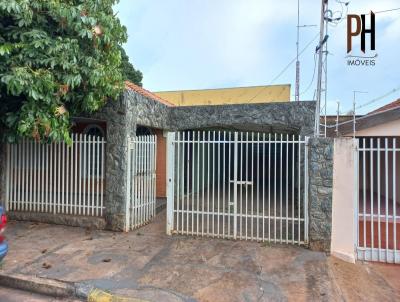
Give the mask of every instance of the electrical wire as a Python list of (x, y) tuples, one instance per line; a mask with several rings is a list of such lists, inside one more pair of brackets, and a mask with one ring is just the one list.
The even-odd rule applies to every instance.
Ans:
[[(296, 57), (290, 61), (277, 76), (276, 75), (270, 83), (271, 86), (282, 74), (284, 74), (289, 67), (296, 61), (297, 57)], [(299, 52), (299, 57), (303, 54), (306, 49), (319, 37), (319, 33), (317, 33), (313, 39)], [(250, 102), (256, 98), (266, 87), (264, 87), (258, 91), (252, 98), (247, 101)]]
[[(273, 78), (270, 83), (273, 84), (288, 68), (296, 61), (296, 57), (288, 63), (282, 70), (278, 75)], [(319, 35), (319, 32), (304, 48), (300, 51), (299, 56), (316, 40)]]
[(316, 61), (317, 63), (316, 57), (316, 53), (314, 53), (314, 66), (313, 71), (312, 78), (306, 89), (300, 93), (298, 94), (301, 95), (302, 95), (306, 93), (311, 87), (314, 81), (315, 77), (316, 65), (317, 67)]

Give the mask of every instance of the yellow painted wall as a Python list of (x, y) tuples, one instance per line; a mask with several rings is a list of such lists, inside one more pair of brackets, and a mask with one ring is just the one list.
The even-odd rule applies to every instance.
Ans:
[(234, 104), (259, 103), (286, 102), (290, 102), (290, 84), (285, 85), (260, 86), (246, 87), (229, 88), (215, 89), (193, 90), (172, 91), (154, 92), (157, 96), (178, 106), (209, 105)]

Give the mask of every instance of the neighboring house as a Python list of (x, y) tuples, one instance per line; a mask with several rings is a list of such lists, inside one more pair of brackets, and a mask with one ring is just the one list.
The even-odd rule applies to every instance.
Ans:
[(399, 252), (400, 246), (400, 187), (399, 183), (400, 175), (400, 98), (365, 115), (356, 117), (355, 122), (351, 116), (342, 117), (337, 126), (332, 117), (328, 131), (328, 135), (334, 137), (354, 137), (358, 139), (357, 154), (358, 186), (359, 190), (357, 191), (359, 224), (358, 233), (358, 255), (359, 259), (382, 261), (382, 259), (387, 259), (391, 262), (399, 262), (400, 256)]
[(215, 105), (234, 104), (248, 104), (261, 103), (284, 102), (290, 102), (290, 84), (286, 85), (274, 85), (262, 86), (240, 87), (229, 88), (211, 89), (189, 90), (165, 91), (155, 92), (154, 94), (165, 100), (170, 102), (177, 106)]

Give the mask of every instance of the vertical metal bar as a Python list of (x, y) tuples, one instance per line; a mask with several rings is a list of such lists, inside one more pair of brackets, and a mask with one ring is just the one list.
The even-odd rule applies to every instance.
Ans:
[[(371, 218), (371, 252), (374, 248), (374, 222), (375, 218), (374, 209), (374, 177), (373, 179), (374, 171), (374, 162), (373, 158), (374, 158), (373, 154), (374, 154), (373, 148), (374, 144), (373, 138), (370, 138), (370, 198)], [(357, 225), (359, 228), (359, 216), (357, 212)], [(358, 199), (357, 202), (358, 204)]]
[[(248, 187), (246, 183), (245, 188), (245, 212), (246, 210), (245, 217), (245, 240), (247, 240), (248, 234)], [(248, 180), (248, 159), (249, 151), (248, 153), (249, 137), (248, 132), (246, 132), (246, 143), (245, 141), (246, 151), (245, 166), (246, 168), (245, 173), (245, 177), (244, 181), (247, 182)]]
[(192, 187), (191, 191), (192, 195), (191, 210), (190, 214), (191, 220), (191, 233), (193, 236), (194, 232), (194, 220), (195, 196), (195, 146), (196, 148), (195, 136), (196, 132), (194, 130), (192, 133), (192, 143), (191, 141), (192, 149)]
[(377, 163), (377, 172), (378, 174), (377, 179), (378, 183), (377, 184), (378, 194), (377, 198), (378, 196), (378, 259), (380, 262), (381, 258), (381, 212), (380, 213), (381, 207), (381, 202), (380, 204), (381, 198), (380, 193), (381, 187), (379, 174), (381, 173), (380, 162), (380, 138), (378, 138), (377, 141), (377, 152), (378, 156)]
[[(100, 187), (99, 189), (100, 181), (100, 163), (101, 157), (100, 159), (101, 152), (100, 154), (101, 146), (101, 137), (97, 137), (96, 142), (96, 152), (95, 156), (96, 168), (96, 216), (99, 216), (100, 204), (99, 196), (100, 194)], [(130, 150), (129, 156), (131, 156), (131, 152)]]
[(41, 147), (41, 170), (40, 168), (41, 174), (41, 212), (44, 212), (45, 206), (45, 195), (44, 186), (45, 178), (44, 180), (45, 172), (45, 150), (45, 145), (42, 144)]
[(256, 180), (256, 184), (255, 189), (257, 190), (256, 193), (256, 213), (257, 211), (256, 217), (256, 221), (257, 225), (256, 232), (257, 234), (256, 237), (258, 241), (260, 239), (259, 226), (260, 222), (259, 221), (260, 216), (259, 209), (259, 205), (260, 201), (259, 194), (260, 187), (259, 186), (259, 174), (260, 166), (259, 162), (260, 142), (260, 137), (258, 132), (257, 134), (257, 165), (256, 172), (257, 170)]
[[(238, 132), (234, 132), (234, 148), (233, 152), (234, 158), (233, 162), (234, 168), (233, 174), (234, 172), (233, 179), (233, 208), (234, 206), (233, 213), (233, 238), (236, 239), (237, 237), (237, 202), (238, 192), (237, 188), (238, 170)], [(241, 232), (240, 235), (241, 237)]]
[[(239, 213), (240, 221), (240, 239), (242, 239), (243, 233), (242, 234), (243, 226), (242, 228), (243, 220), (243, 185), (240, 185), (240, 215)], [(243, 165), (243, 151), (244, 147), (243, 132), (241, 132), (241, 136), (240, 143), (241, 147), (240, 148), (240, 181), (242, 182), (244, 178), (243, 177), (244, 168)]]
[(292, 244), (296, 243), (295, 242), (295, 227), (294, 229), (295, 223), (295, 214), (294, 216), (295, 210), (295, 145), (296, 147), (295, 139), (295, 135), (293, 135), (292, 138), (292, 185), (292, 210), (291, 208), (292, 216), (292, 222), (291, 220), (292, 226), (292, 235), (291, 233), (292, 240)]
[(49, 183), (48, 187), (49, 201), (50, 205), (49, 212), (55, 212), (55, 188), (53, 174), (54, 148), (54, 143), (50, 143), (52, 144), (49, 144), (49, 170)]
[(196, 224), (196, 234), (199, 235), (199, 213), (200, 207), (199, 209), (200, 203), (200, 180), (199, 182), (200, 176), (200, 131), (198, 131), (197, 134), (197, 177), (197, 205)]
[(263, 161), (262, 176), (262, 240), (265, 241), (265, 181), (266, 183), (265, 176), (265, 152), (266, 146), (265, 137), (265, 133), (263, 133), (262, 142), (263, 155), (262, 157)]
[(201, 229), (201, 234), (203, 237), (204, 233), (204, 218), (205, 200), (205, 157), (205, 140), (206, 140), (205, 136), (205, 132), (203, 130), (202, 135), (202, 200), (202, 212), (201, 216), (202, 220)]
[(10, 195), (9, 197), (10, 191), (10, 181), (11, 183), (10, 166), (11, 157), (10, 150), (10, 144), (7, 143), (6, 148), (6, 195), (5, 206), (5, 210), (8, 211), (9, 209), (9, 205)]
[[(176, 190), (177, 192), (176, 197), (177, 211), (176, 220), (177, 230), (179, 229), (180, 201), (180, 184), (182, 176), (180, 173), (181, 165), (183, 165), (183, 158), (181, 159), (180, 151), (181, 141), (181, 132), (177, 132), (177, 142), (167, 142), (169, 144), (173, 144), (168, 147), (170, 148), (174, 146), (174, 143), (177, 145), (177, 163), (176, 184)], [(173, 230), (174, 226), (174, 218), (175, 216), (173, 212), (172, 214), (174, 215), (172, 219), (172, 222), (170, 222), (171, 228), (170, 230)], [(168, 139), (172, 140), (174, 139), (173, 135), (168, 133), (167, 138)], [(175, 166), (171, 166), (171, 163), (168, 163), (168, 169), (173, 169), (174, 167)], [(174, 185), (174, 183), (170, 184), (169, 183), (169, 182), (173, 180), (168, 177), (168, 181), (168, 185)], [(169, 197), (173, 199), (174, 195)], [(184, 151), (183, 149), (182, 154)], [(168, 151), (167, 154), (168, 156)], [(168, 229), (167, 232), (168, 234)]]
[(222, 163), (223, 161), (223, 169), (222, 190), (222, 214), (223, 212), (222, 221), (222, 238), (225, 238), (225, 217), (226, 213), (225, 196), (225, 184), (226, 178), (225, 180), (226, 168), (225, 161), (226, 145), (226, 131), (223, 131), (223, 143), (222, 141), (223, 146), (222, 150), (223, 154)]
[(388, 171), (389, 167), (388, 160), (388, 147), (389, 149), (388, 142), (388, 138), (385, 138), (385, 229), (386, 227), (385, 233), (386, 253), (386, 257), (385, 261), (388, 262), (389, 252), (389, 237), (388, 233), (389, 229), (389, 212), (388, 214), (389, 206), (389, 178)]
[(87, 215), (87, 211), (88, 207), (86, 188), (87, 188), (87, 142), (86, 138), (87, 138), (86, 134), (83, 134), (83, 191), (82, 196), (83, 194), (82, 210), (83, 215)]
[(251, 239), (253, 239), (253, 231), (254, 227), (253, 223), (254, 211), (254, 193), (253, 195), (254, 188), (253, 184), (254, 166), (254, 151), (255, 147), (254, 140), (254, 132), (252, 132), (252, 135), (251, 140), (252, 138), (251, 145), (251, 176), (250, 180), (252, 184), (251, 183), (250, 189), (251, 187), (251, 197), (250, 195), (251, 201), (251, 220), (250, 218), (251, 224)]
[(96, 203), (95, 202), (95, 182), (96, 170), (95, 166), (96, 162), (95, 152), (96, 142), (96, 137), (94, 136), (92, 136), (91, 141), (91, 147), (92, 155), (90, 159), (91, 159), (91, 167), (90, 171), (91, 171), (90, 175), (91, 185), (91, 216), (94, 216), (95, 214)]
[(271, 133), (269, 133), (268, 138), (268, 241), (271, 241)]
[[(176, 136), (175, 132), (168, 132), (167, 137), (167, 177), (168, 181), (167, 186), (167, 235), (171, 235), (174, 228), (174, 185), (175, 181), (174, 177), (175, 161), (175, 140)], [(180, 138), (179, 131), (178, 133), (178, 147)], [(178, 171), (179, 169), (179, 154), (178, 156)], [(179, 192), (178, 194), (178, 201), (179, 199)], [(179, 178), (177, 180), (179, 183)], [(179, 217), (179, 212), (177, 216)], [(179, 146), (178, 149), (179, 151)], [(179, 211), (179, 206), (178, 209)]]
[[(363, 145), (363, 157), (362, 172), (363, 192), (363, 241), (364, 251), (367, 245), (366, 244), (366, 153), (365, 151), (366, 147), (365, 138), (362, 139)], [(365, 252), (364, 255), (365, 257)]]
[(61, 180), (62, 158), (61, 154), (62, 152), (62, 148), (61, 143), (57, 143), (58, 150), (57, 154), (58, 156), (56, 162), (58, 163), (57, 168), (57, 209), (57, 213), (61, 213), (62, 211), (61, 207), (60, 209), (61, 201)]
[(37, 151), (37, 143), (34, 141), (32, 141), (32, 155), (33, 163), (31, 166), (32, 175), (33, 179), (32, 193), (33, 209), (36, 213), (37, 209), (38, 211), (37, 206), (37, 187), (37, 160), (38, 162), (37, 156), (38, 152)]
[(282, 186), (283, 178), (283, 164), (282, 166), (283, 158), (283, 134), (281, 134), (280, 137), (280, 170), (279, 174), (280, 178), (280, 215), (280, 243), (282, 243), (283, 223), (283, 197), (282, 199), (283, 191), (283, 184)]
[(299, 141), (301, 141), (301, 137), (300, 134), (298, 138), (299, 142), (299, 146), (298, 161), (298, 245), (300, 245), (301, 237), (301, 147), (302, 143)]
[(289, 184), (288, 180), (289, 170), (288, 172), (289, 160), (289, 136), (287, 133), (286, 138), (286, 159), (285, 163), (286, 171), (286, 195), (286, 232), (286, 245), (289, 241), (289, 236), (288, 238), (289, 228), (289, 214), (288, 210), (289, 206), (289, 201), (288, 197), (289, 193), (289, 187), (288, 189)]
[(220, 165), (220, 144), (221, 146), (220, 139), (220, 131), (218, 131), (218, 143), (216, 144), (217, 158), (217, 236), (219, 239), (220, 231)]
[(397, 213), (396, 212), (396, 208), (397, 204), (396, 203), (397, 199), (396, 192), (396, 175), (398, 171), (397, 172), (396, 161), (396, 138), (393, 138), (392, 147), (393, 145), (393, 168), (392, 166), (393, 173), (392, 177), (393, 185), (392, 183), (393, 197), (392, 196), (393, 204), (393, 255), (394, 253), (393, 263), (397, 263), (397, 233), (396, 235), (397, 228), (396, 223), (397, 225), (396, 217)]
[(127, 232), (129, 231), (131, 226), (130, 225), (131, 218), (130, 216), (131, 212), (130, 211), (132, 207), (131, 182), (132, 177), (131, 172), (131, 140), (129, 134), (126, 139), (127, 143), (126, 151), (127, 157), (127, 171), (126, 184), (126, 188), (125, 215), (125, 231)]
[(276, 205), (276, 193), (277, 187), (276, 189), (277, 173), (277, 135), (275, 132), (274, 143), (274, 240), (275, 244), (277, 242), (277, 238), (276, 237), (277, 233), (276, 226), (277, 228), (277, 223), (276, 218), (277, 220)]
[(33, 159), (34, 161), (33, 154), (33, 143), (32, 139), (29, 143), (29, 185), (29, 211), (34, 211), (33, 198)]
[(61, 180), (61, 202), (61, 213), (66, 213), (65, 208), (65, 144), (64, 140), (61, 144), (61, 152), (62, 156), (61, 159), (62, 163), (61, 174), (62, 179)]
[(208, 131), (208, 155), (207, 166), (208, 164), (207, 171), (207, 234), (211, 233), (210, 232), (210, 220), (209, 222), (210, 216), (210, 132), (212, 131)]
[(305, 243), (308, 243), (308, 186), (309, 182), (308, 167), (308, 137), (305, 137), (305, 142), (304, 169), (304, 202), (303, 200), (304, 206), (304, 239)]
[(78, 179), (79, 183), (78, 194), (78, 215), (79, 215), (83, 212), (82, 205), (83, 194), (82, 193), (82, 172), (84, 168), (83, 161), (83, 146), (82, 142), (83, 138), (81, 133), (77, 137), (79, 144), (78, 142), (79, 154), (79, 165), (78, 169), (79, 169), (78, 173), (79, 175)]
[(187, 194), (186, 221), (186, 231), (188, 235), (189, 229), (189, 218), (190, 200), (190, 146), (191, 148), (190, 139), (190, 133), (192, 132), (188, 132), (187, 135)]
[(213, 131), (212, 151), (213, 168), (212, 173), (212, 235), (214, 238), (215, 232), (215, 176), (216, 172), (215, 169), (216, 155), (215, 157), (216, 148), (215, 144), (216, 138), (216, 133), (217, 132)]
[[(228, 135), (228, 180), (227, 187), (228, 185), (228, 217), (227, 215), (228, 223), (228, 235), (230, 238), (231, 234), (231, 208), (232, 210), (231, 203), (231, 178), (231, 162), (232, 158), (231, 153), (231, 132), (229, 132)], [(233, 231), (232, 234), (233, 236)]]
[[(16, 166), (17, 176), (18, 182), (16, 196), (17, 210), (28, 210), (29, 194), (29, 179), (28, 181), (29, 175), (29, 147), (27, 139), (23, 139), (21, 144), (20, 142), (17, 146)], [(25, 203), (21, 203), (21, 197), (25, 198), (24, 199)], [(23, 179), (23, 183), (21, 183), (21, 178)], [(21, 160), (23, 163), (21, 166)]]
[(105, 146), (106, 142), (104, 138), (101, 138), (101, 179), (100, 188), (101, 192), (100, 199), (100, 207), (101, 205), (100, 211), (100, 215), (103, 216), (103, 202), (104, 190), (105, 172)]

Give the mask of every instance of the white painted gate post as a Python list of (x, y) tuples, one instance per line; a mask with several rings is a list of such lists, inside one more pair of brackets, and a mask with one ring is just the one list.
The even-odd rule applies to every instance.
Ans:
[(237, 189), (238, 183), (237, 184), (238, 178), (238, 132), (235, 132), (234, 135), (234, 161), (233, 159), (234, 165), (234, 173), (233, 186), (234, 184), (233, 191), (234, 189), (233, 195), (234, 193), (233, 199), (233, 203), (234, 213), (233, 217), (234, 221), (233, 220), (234, 225), (233, 234), (235, 240), (237, 237), (237, 206), (238, 197), (237, 199), (238, 191)]
[(174, 186), (175, 180), (174, 182), (175, 159), (175, 132), (168, 132), (167, 137), (167, 218), (166, 231), (167, 235), (171, 235), (173, 230), (174, 210)]
[(126, 198), (125, 219), (125, 230), (127, 233), (130, 229), (130, 212), (132, 196), (131, 195), (131, 191), (130, 187), (132, 179), (131, 170), (131, 139), (129, 135), (127, 137), (127, 162), (126, 183)]

